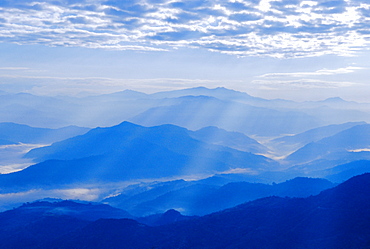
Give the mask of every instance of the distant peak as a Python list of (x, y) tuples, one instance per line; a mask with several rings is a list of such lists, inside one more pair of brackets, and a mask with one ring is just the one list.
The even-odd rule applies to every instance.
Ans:
[(218, 87), (213, 89), (215, 90), (230, 91), (237, 92), (239, 91), (235, 91), (235, 90), (223, 87)]
[[(189, 88), (192, 89), (205, 90), (211, 90), (209, 88), (202, 86), (197, 87)], [(186, 89), (185, 88), (185, 90), (186, 90)]]
[(128, 121), (124, 121), (119, 124), (115, 126), (130, 126), (135, 127), (133, 126), (138, 127), (142, 127), (139, 125), (135, 124)]
[(128, 89), (121, 91), (123, 93), (137, 93), (141, 94), (146, 95), (145, 93), (139, 91)]
[(330, 97), (332, 98), (328, 98), (323, 101), (324, 102), (348, 102), (339, 97)]

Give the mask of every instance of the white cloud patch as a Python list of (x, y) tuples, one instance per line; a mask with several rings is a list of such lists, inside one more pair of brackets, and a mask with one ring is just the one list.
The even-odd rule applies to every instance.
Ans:
[(299, 72), (277, 73), (269, 73), (265, 74), (255, 77), (252, 83), (272, 89), (277, 87), (286, 86), (298, 88), (335, 88), (348, 87), (358, 85), (358, 83), (346, 81), (342, 81), (338, 80), (338, 75), (345, 74), (349, 74), (357, 72), (359, 70), (363, 70), (367, 68), (349, 66), (341, 68), (333, 69), (322, 69), (310, 72)]
[(23, 158), (24, 155), (32, 149), (44, 146), (46, 145), (36, 144), (30, 144), (16, 143), (18, 144), (1, 145), (0, 148), (0, 174), (4, 174), (13, 172), (21, 170), (33, 164), (32, 160), (30, 159)]
[(366, 68), (349, 66), (349, 67), (334, 69), (322, 69), (312, 72), (301, 72), (281, 73), (270, 73), (259, 76), (257, 77), (262, 78), (278, 78), (295, 77), (299, 78), (303, 77), (314, 76), (321, 76), (336, 75), (341, 74), (354, 73), (355, 71), (364, 69)]
[(287, 1), (258, 0), (248, 1), (195, 0), (189, 1), (160, 1), (142, 0), (120, 1), (116, 0), (76, 1), (13, 1), (8, 0), (0, 2), (0, 40), (22, 44), (43, 44), (51, 46), (75, 46), (124, 50), (169, 50), (182, 46), (199, 47), (218, 52), (243, 56), (303, 57), (327, 54), (352, 55), (360, 48), (368, 47), (370, 35), (370, 5), (366, 0), (308, 1), (295, 0)]
[(20, 70), (29, 70), (29, 68), (25, 67), (0, 67), (0, 70), (4, 70), (8, 71), (9, 70), (13, 71)]
[(322, 88), (326, 89), (331, 88), (339, 88), (352, 86), (357, 84), (356, 83), (343, 81), (331, 81), (312, 79), (298, 79), (294, 80), (272, 80), (274, 81), (268, 80), (255, 80), (251, 83), (266, 87), (271, 90), (275, 88), (277, 89), (286, 86), (292, 88), (304, 88), (308, 89), (319, 88), (323, 89)]
[(18, 206), (22, 203), (26, 202), (30, 202), (41, 199), (47, 198), (68, 199), (90, 201), (97, 201), (108, 194), (111, 190), (103, 188), (88, 186), (84, 187), (56, 189), (34, 189), (22, 192), (21, 191), (15, 192), (4, 193), (0, 193), (0, 211), (4, 211), (12, 207)]

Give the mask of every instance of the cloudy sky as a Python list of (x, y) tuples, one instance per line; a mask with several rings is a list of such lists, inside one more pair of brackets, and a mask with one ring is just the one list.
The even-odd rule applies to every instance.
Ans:
[(42, 1), (22, 0), (17, 1), (0, 0), (0, 90), (10, 92), (27, 92), (44, 95), (81, 95), (112, 92), (128, 89), (138, 90), (149, 93), (159, 91), (198, 86), (217, 87), (221, 86), (247, 92), (252, 95), (268, 98), (283, 98), (297, 100), (322, 99), (337, 96), (350, 100), (369, 102), (370, 56), (370, 2), (366, 0), (314, 0), (310, 1), (292, 0), (122, 0), (46, 0)]

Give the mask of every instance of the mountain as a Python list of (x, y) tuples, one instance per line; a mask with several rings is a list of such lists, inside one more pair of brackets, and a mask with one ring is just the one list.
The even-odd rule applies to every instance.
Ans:
[(370, 147), (370, 124), (364, 124), (362, 125), (357, 125), (336, 134), (308, 144), (286, 157), (286, 161), (291, 164), (300, 164), (312, 162), (318, 160), (325, 160), (327, 161), (334, 160), (338, 162), (337, 164), (342, 164), (351, 161), (370, 158), (370, 153), (368, 151)]
[(207, 96), (185, 96), (180, 98), (181, 103), (165, 106), (161, 106), (152, 108), (130, 119), (131, 122), (147, 126), (151, 126), (165, 124), (172, 124), (184, 127), (193, 130), (197, 130), (209, 126), (213, 126), (230, 131), (240, 132), (248, 135), (271, 136), (276, 136), (282, 134), (303, 132), (304, 131), (319, 126), (318, 120), (314, 117), (296, 110), (276, 110), (272, 108), (257, 107), (233, 101), (220, 100), (216, 98)]
[(305, 198), (292, 198), (270, 197), (243, 204), (236, 207), (202, 217), (191, 219), (162, 226), (150, 227), (131, 220), (103, 219), (93, 222), (53, 241), (42, 245), (46, 248), (197, 248), (349, 248), (367, 248), (370, 244), (370, 215), (369, 211), (370, 197), (370, 174), (365, 174), (350, 179), (334, 188), (322, 192), (318, 195)]
[(126, 122), (119, 125), (105, 128), (95, 128), (85, 134), (56, 143), (49, 146), (31, 150), (26, 156), (40, 163), (31, 166), (21, 171), (8, 174), (0, 175), (0, 185), (2, 189), (25, 188), (74, 184), (91, 184), (115, 182), (139, 179), (153, 179), (167, 177), (177, 177), (196, 174), (212, 174), (237, 169), (255, 174), (261, 171), (277, 168), (278, 164), (272, 160), (265, 157), (220, 146), (207, 144), (189, 137), (187, 129), (170, 125), (166, 125), (154, 127), (145, 127)]
[[(112, 126), (125, 120), (136, 121), (144, 121), (140, 114), (149, 114), (153, 111), (157, 112), (166, 107), (175, 106), (171, 108), (183, 109), (187, 112), (192, 112), (190, 104), (181, 107), (183, 99), (197, 99), (205, 97), (223, 102), (228, 104), (224, 109), (219, 109), (225, 113), (242, 111), (242, 115), (237, 116), (229, 114), (229, 117), (236, 117), (236, 119), (227, 119), (238, 123), (242, 121), (248, 126), (250, 122), (267, 120), (271, 123), (277, 123), (277, 131), (271, 129), (270, 134), (293, 134), (325, 125), (357, 121), (370, 121), (369, 105), (341, 100), (332, 100), (309, 102), (296, 102), (284, 100), (271, 100), (255, 97), (248, 94), (220, 87), (212, 89), (201, 87), (149, 94), (128, 90), (115, 93), (84, 97), (72, 97), (62, 96), (52, 97), (38, 96), (27, 93), (2, 93), (0, 100), (0, 122), (11, 122), (29, 125), (35, 127), (47, 127), (52, 128), (73, 125), (85, 127)], [(182, 126), (196, 130), (209, 126), (216, 126), (226, 130), (242, 132), (249, 135), (258, 133), (249, 126), (244, 129), (240, 126), (233, 127), (228, 125), (221, 126), (222, 122), (210, 119), (206, 122), (191, 125), (184, 120), (183, 123), (172, 123)], [(207, 102), (205, 99), (196, 111), (200, 112), (202, 108), (207, 113), (214, 101)], [(262, 117), (269, 109), (272, 117), (265, 116), (258, 119), (253, 114), (252, 110), (260, 111)], [(279, 119), (285, 119), (287, 125), (296, 130), (284, 130)], [(156, 125), (169, 122), (163, 122), (158, 118)], [(300, 117), (311, 123), (300, 122)], [(266, 123), (255, 123), (257, 127)], [(243, 116), (249, 115), (248, 120)], [(263, 134), (261, 129), (258, 134)], [(217, 110), (213, 114), (217, 116)], [(217, 118), (222, 119), (222, 115)]]
[(315, 128), (295, 135), (285, 136), (278, 138), (269, 141), (268, 146), (274, 148), (280, 152), (284, 154), (293, 152), (298, 149), (312, 142), (318, 141), (326, 137), (332, 136), (342, 131), (357, 125), (365, 124), (365, 122), (347, 122), (349, 123), (331, 125)]
[(104, 94), (93, 96), (86, 97), (86, 99), (90, 99), (94, 101), (103, 102), (115, 101), (116, 102), (122, 101), (128, 99), (134, 99), (134, 100), (142, 98), (148, 98), (149, 95), (141, 92), (130, 90), (127, 89), (127, 90), (116, 92), (108, 94)]
[(86, 133), (90, 129), (81, 127), (74, 126), (70, 126), (57, 129), (43, 128), (37, 128), (26, 125), (7, 122), (2, 122), (4, 123), (0, 123), (0, 139), (15, 142), (36, 144), (41, 143), (46, 144), (55, 142)]
[(211, 127), (205, 127), (199, 130), (188, 133), (192, 138), (212, 144), (220, 145), (225, 146), (239, 150), (253, 153), (258, 154), (268, 154), (268, 148), (267, 148), (255, 140), (239, 132), (229, 132), (225, 130), (215, 127), (209, 126)]
[(128, 210), (136, 216), (144, 216), (163, 212), (169, 209), (164, 208), (156, 209), (152, 207), (145, 207), (141, 209), (137, 206), (144, 203), (157, 198), (167, 193), (172, 192), (185, 187), (193, 185), (192, 183), (187, 181), (181, 180), (173, 180), (175, 181), (159, 182), (154, 183), (142, 185), (143, 184), (138, 184), (131, 185), (125, 188), (118, 194), (112, 197), (105, 198), (102, 202), (106, 203), (112, 206), (122, 208), (120, 209)]
[(48, 127), (59, 127), (71, 125), (73, 124), (66, 122), (65, 117), (70, 116), (74, 116), (70, 110), (75, 110), (76, 106), (72, 104), (54, 97), (37, 96), (26, 93), (8, 93), (1, 95), (0, 101), (0, 122), (11, 122), (25, 124), (37, 127), (43, 127), (46, 123)]
[[(228, 170), (237, 166), (244, 168), (250, 164), (254, 169), (267, 167), (275, 162), (267, 158), (221, 146), (211, 145), (195, 139), (189, 136), (189, 131), (183, 128), (172, 125), (164, 125), (152, 127), (145, 127), (127, 122), (111, 127), (93, 129), (86, 134), (55, 143), (53, 145), (32, 150), (25, 156), (34, 158), (38, 161), (44, 161), (50, 159), (68, 160), (109, 154), (123, 154), (130, 149), (132, 155), (150, 156), (148, 155), (155, 152), (155, 156), (161, 157), (161, 153), (154, 150), (162, 150), (165, 154), (167, 149), (170, 153), (174, 153), (189, 157), (196, 157), (204, 160), (207, 165), (211, 165), (207, 161), (214, 161), (216, 166), (218, 162), (230, 164), (230, 168), (225, 168)], [(145, 154), (143, 148), (147, 146)]]
[(175, 209), (186, 215), (203, 215), (218, 211), (238, 205), (242, 203), (264, 197), (272, 196), (291, 197), (306, 197), (317, 194), (324, 190), (334, 186), (334, 184), (324, 179), (307, 178), (301, 177), (277, 184), (269, 184), (242, 182), (231, 182), (218, 186), (202, 180), (185, 182), (186, 181), (174, 181), (153, 185), (146, 191), (141, 192), (137, 194), (127, 195), (127, 193), (103, 200), (103, 202), (118, 208), (126, 210), (136, 216), (144, 216), (157, 213), (162, 213), (170, 209)]
[(193, 87), (195, 88), (190, 88), (178, 90), (160, 92), (149, 95), (155, 98), (177, 98), (187, 96), (207, 96), (216, 98), (222, 100), (230, 101), (230, 100), (234, 101), (249, 102), (256, 103), (254, 104), (268, 102), (270, 101), (262, 98), (254, 97), (246, 93), (229, 89), (223, 87), (219, 87), (211, 89), (204, 87)]

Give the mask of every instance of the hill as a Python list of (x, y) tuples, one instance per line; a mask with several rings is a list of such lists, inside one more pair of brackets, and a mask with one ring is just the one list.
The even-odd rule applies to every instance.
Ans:
[[(124, 189), (121, 194), (103, 200), (103, 202), (127, 211), (136, 216), (143, 216), (158, 213), (162, 213), (170, 209), (175, 209), (186, 215), (203, 215), (218, 211), (238, 205), (242, 203), (264, 197), (272, 196), (291, 197), (306, 197), (317, 194), (324, 190), (334, 186), (334, 184), (324, 179), (308, 178), (300, 177), (277, 184), (269, 184), (242, 182), (230, 182), (219, 186), (208, 181), (203, 180), (195, 181), (173, 181), (149, 185), (147, 190), (142, 190), (138, 193), (130, 193)], [(127, 188), (133, 191), (135, 188), (131, 186)]]
[(191, 138), (186, 129), (170, 125), (166, 125), (154, 127), (145, 127), (126, 122), (119, 125), (111, 127), (91, 129), (88, 133), (56, 143), (49, 146), (31, 150), (26, 156), (40, 163), (31, 166), (21, 171), (8, 174), (0, 175), (0, 185), (3, 190), (19, 187), (23, 188), (75, 184), (91, 184), (115, 182), (139, 179), (153, 179), (167, 177), (178, 177), (195, 174), (212, 174), (237, 169), (255, 173), (278, 167), (277, 163), (266, 157), (236, 150), (222, 146), (212, 145)]

